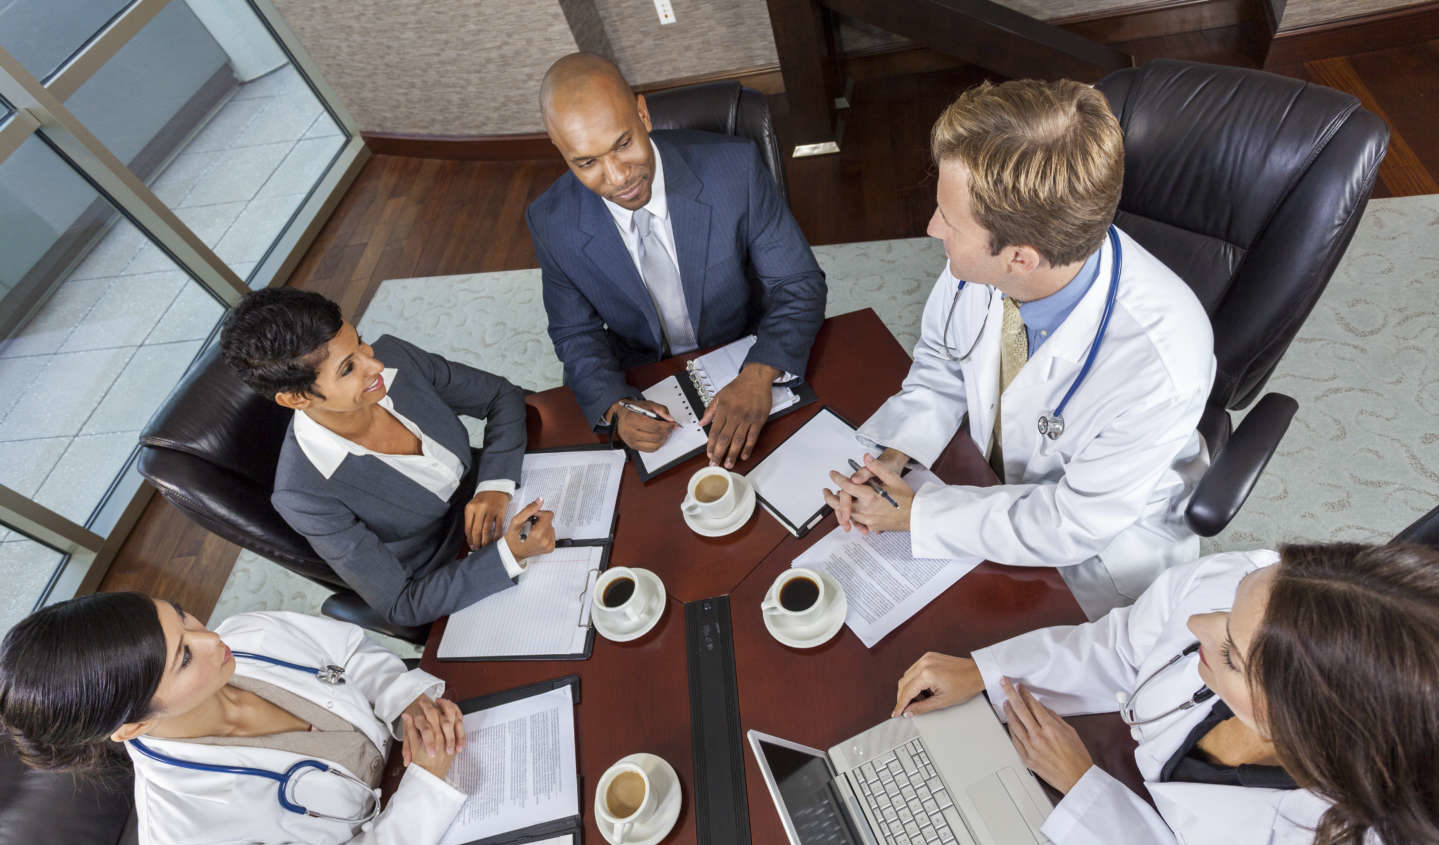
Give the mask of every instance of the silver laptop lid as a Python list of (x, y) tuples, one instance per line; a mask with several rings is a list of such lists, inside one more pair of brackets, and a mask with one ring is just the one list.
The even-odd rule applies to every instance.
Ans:
[(748, 735), (752, 749), (792, 845), (864, 845), (866, 838), (859, 833), (836, 784), (832, 768), (822, 751), (750, 729)]

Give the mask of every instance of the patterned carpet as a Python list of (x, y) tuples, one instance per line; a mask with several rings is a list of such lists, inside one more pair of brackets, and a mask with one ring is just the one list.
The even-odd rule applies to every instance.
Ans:
[[(1395, 533), (1439, 501), (1439, 357), (1432, 352), (1439, 344), (1439, 195), (1373, 201), (1335, 277), (1266, 388), (1296, 397), (1301, 410), (1245, 508), (1224, 533), (1204, 543), (1205, 552), (1271, 546), (1283, 541), (1316, 540), (1382, 541)], [(498, 373), (522, 386), (540, 391), (561, 384), (561, 368), (546, 334), (538, 270), (384, 281), (359, 326), (365, 337), (394, 333), (447, 357)], [(923, 303), (945, 259), (938, 240), (920, 238), (816, 247), (815, 254), (829, 277), (829, 316), (872, 306), (906, 349), (915, 345)], [(247, 551), (237, 563), (210, 621), (247, 609), (293, 609), (316, 613), (326, 591)]]

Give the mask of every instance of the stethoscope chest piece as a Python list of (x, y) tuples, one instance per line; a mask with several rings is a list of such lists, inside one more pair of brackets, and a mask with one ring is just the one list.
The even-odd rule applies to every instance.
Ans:
[(316, 676), (318, 680), (326, 684), (333, 685), (340, 685), (346, 682), (344, 676), (345, 671), (344, 667), (333, 664), (328, 664), (322, 668), (315, 671)]
[(1058, 414), (1049, 415), (1045, 414), (1038, 417), (1037, 426), (1039, 434), (1053, 441), (1058, 439), (1064, 431), (1065, 425), (1063, 416)]

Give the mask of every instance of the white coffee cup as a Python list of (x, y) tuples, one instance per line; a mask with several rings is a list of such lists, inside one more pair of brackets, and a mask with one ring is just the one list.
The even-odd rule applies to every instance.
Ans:
[(607, 623), (610, 627), (622, 630), (637, 628), (648, 619), (654, 597), (652, 585), (643, 575), (646, 570), (621, 566), (608, 568), (597, 580), (592, 595), (592, 616)]
[(782, 572), (775, 580), (762, 601), (762, 610), (786, 621), (796, 627), (807, 628), (818, 622), (823, 613), (826, 602), (826, 589), (824, 580), (818, 571), (802, 567), (793, 567)]
[(723, 467), (705, 467), (695, 473), (689, 480), (686, 496), (681, 505), (682, 510), (692, 518), (698, 518), (713, 522), (729, 516), (737, 505), (735, 476)]
[(657, 803), (649, 776), (642, 767), (633, 762), (619, 761), (602, 774), (598, 787), (595, 811), (596, 820), (602, 831), (610, 830), (609, 840), (614, 843), (625, 843), (636, 826), (644, 826), (653, 814)]

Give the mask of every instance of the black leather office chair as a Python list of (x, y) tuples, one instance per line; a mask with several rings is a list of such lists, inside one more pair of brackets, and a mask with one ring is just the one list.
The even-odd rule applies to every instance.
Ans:
[(783, 157), (778, 139), (764, 95), (735, 81), (721, 81), (683, 87), (645, 95), (654, 129), (689, 129), (750, 138), (759, 148), (762, 158), (775, 180), (781, 196), (787, 203), (787, 188)]
[(139, 841), (133, 799), (133, 778), (127, 761), (115, 771), (96, 779), (78, 778), (70, 773), (37, 771), (21, 764), (9, 739), (0, 733), (0, 845), (134, 845)]
[(337, 591), (321, 606), (324, 614), (412, 642), (424, 643), (429, 626), (402, 626), (389, 623), (355, 594), (313, 550), (307, 540), (291, 528), (270, 504), (274, 475), (281, 446), (292, 412), (256, 394), (237, 378), (222, 359), (217, 341), (211, 346), (160, 407), (140, 435), (139, 470), (167, 500), (200, 525), (311, 580)]
[(1387, 146), (1388, 128), (1349, 94), (1260, 71), (1169, 60), (1158, 60), (1106, 76), (1097, 86), (1107, 97), (1124, 130), (1126, 173), (1116, 223), (1182, 277), (1196, 293), (1212, 320), (1218, 371), (1200, 427), (1214, 462), (1198, 486), (1185, 516), (1198, 534), (1210, 537), (1224, 528), (1243, 505), (1298, 408), (1294, 399), (1274, 392), (1262, 397), (1235, 431), (1228, 414), (1253, 402), (1318, 299), (1350, 241), (1370, 195)]
[(1394, 542), (1416, 543), (1430, 546), (1439, 549), (1439, 507), (1436, 507), (1407, 527), (1394, 538)]

